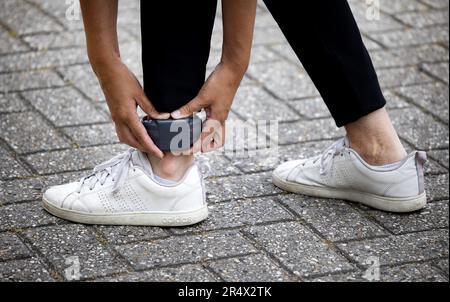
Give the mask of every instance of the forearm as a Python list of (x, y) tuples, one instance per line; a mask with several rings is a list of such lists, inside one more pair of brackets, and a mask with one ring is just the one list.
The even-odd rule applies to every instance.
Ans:
[(120, 60), (119, 48), (117, 34), (117, 22), (118, 0), (80, 0), (80, 4), (82, 12), (86, 36), (87, 46), (87, 50), (90, 62), (97, 75), (99, 74), (99, 70), (115, 61)]
[(257, 0), (224, 0), (222, 4), (223, 30), (223, 42), (222, 57), (221, 61), (236, 70), (236, 72), (244, 74), (248, 66), (250, 58), (255, 20)]

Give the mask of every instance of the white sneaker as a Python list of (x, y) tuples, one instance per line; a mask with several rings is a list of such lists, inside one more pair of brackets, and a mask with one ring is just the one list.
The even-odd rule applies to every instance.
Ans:
[(425, 152), (414, 152), (410, 154), (402, 161), (397, 163), (379, 167), (367, 164), (349, 145), (347, 137), (336, 142), (321, 155), (309, 159), (289, 161), (280, 165), (273, 173), (273, 184), (287, 191), (316, 197), (342, 199), (357, 202), (381, 210), (393, 212), (409, 212), (421, 209), (426, 205), (426, 194), (424, 188), (424, 175), (423, 166), (426, 160)]
[(203, 185), (203, 180), (196, 165), (192, 166), (186, 173), (183, 179), (172, 185), (161, 185), (154, 180), (152, 169), (145, 154), (134, 149), (129, 150), (96, 167), (91, 175), (84, 177), (80, 181), (52, 187), (43, 194), (43, 206), (47, 211), (56, 216), (71, 221), (89, 224), (131, 225), (166, 226), (181, 226), (195, 224), (207, 218), (208, 214)]

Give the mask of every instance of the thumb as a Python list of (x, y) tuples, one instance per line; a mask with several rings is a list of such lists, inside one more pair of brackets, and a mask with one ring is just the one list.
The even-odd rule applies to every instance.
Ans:
[(207, 104), (203, 98), (199, 96), (197, 96), (188, 103), (180, 108), (171, 113), (172, 118), (177, 119), (188, 117), (204, 108)]
[(139, 106), (147, 115), (153, 119), (167, 119), (171, 116), (170, 115), (169, 113), (161, 113), (156, 110), (148, 98), (144, 94), (139, 97), (135, 99)]

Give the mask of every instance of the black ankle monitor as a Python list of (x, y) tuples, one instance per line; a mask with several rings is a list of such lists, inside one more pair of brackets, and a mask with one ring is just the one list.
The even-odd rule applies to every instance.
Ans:
[(142, 122), (152, 140), (159, 149), (164, 152), (176, 152), (189, 150), (198, 139), (200, 138), (202, 126), (202, 121), (196, 114), (187, 118), (177, 119), (156, 120), (145, 117)]

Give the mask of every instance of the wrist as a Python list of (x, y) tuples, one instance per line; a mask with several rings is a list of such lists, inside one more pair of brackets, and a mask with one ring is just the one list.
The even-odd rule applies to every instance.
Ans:
[(91, 65), (93, 70), (96, 74), (98, 76), (108, 71), (113, 66), (117, 66), (115, 65), (121, 64), (121, 59), (119, 54), (114, 52), (112, 53), (108, 53), (93, 51), (95, 52), (88, 52), (89, 61)]
[(100, 82), (101, 84), (105, 79), (109, 75), (113, 74), (115, 69), (122, 64), (122, 62), (119, 56), (113, 56), (115, 55), (107, 56), (101, 56), (98, 55), (94, 56), (89, 56), (89, 60), (93, 70)]
[(220, 64), (224, 66), (228, 69), (232, 71), (235, 75), (240, 77), (242, 78), (246, 72), (249, 65), (249, 62), (250, 58), (248, 57), (235, 57), (231, 58), (227, 56), (223, 55), (221, 59), (221, 63)]
[(245, 62), (239, 62), (223, 61), (223, 60), (217, 65), (221, 68), (225, 69), (230, 76), (236, 80), (234, 81), (240, 82), (244, 76), (247, 70), (248, 64), (245, 64)]

